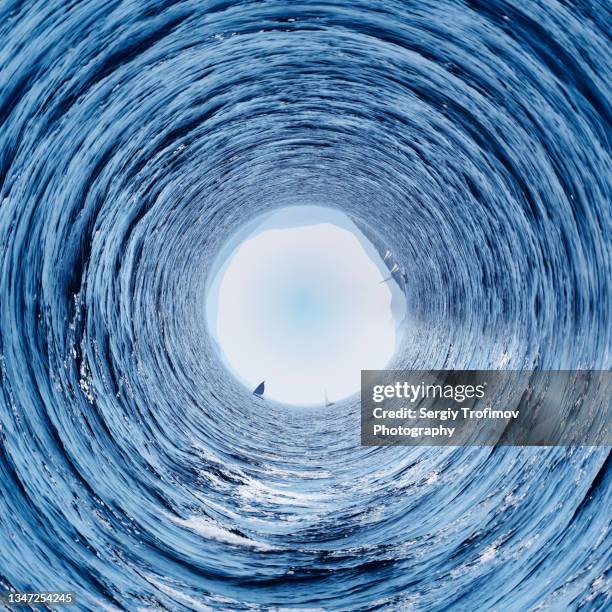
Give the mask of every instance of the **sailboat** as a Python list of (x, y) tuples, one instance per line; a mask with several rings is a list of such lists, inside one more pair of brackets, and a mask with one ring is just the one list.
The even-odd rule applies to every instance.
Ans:
[(329, 401), (326, 390), (324, 394), (325, 396), (325, 405), (326, 407), (333, 406), (334, 404), (334, 402)]
[(265, 381), (263, 381), (254, 389), (253, 394), (259, 397), (262, 397), (265, 389)]
[(379, 284), (381, 284), (387, 282), (393, 278), (393, 276), (400, 268), (399, 264), (395, 261), (393, 261), (393, 264), (389, 271), (391, 275), (387, 278), (379, 282)]

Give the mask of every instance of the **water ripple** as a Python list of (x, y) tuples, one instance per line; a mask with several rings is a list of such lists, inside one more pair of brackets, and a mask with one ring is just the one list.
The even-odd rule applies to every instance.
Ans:
[(352, 609), (598, 609), (610, 606), (608, 510), (612, 502), (608, 449), (363, 448), (358, 441), (358, 404), (350, 400), (329, 411), (297, 412), (283, 405), (257, 403), (225, 372), (205, 325), (205, 289), (211, 262), (230, 234), (254, 216), (287, 204), (322, 204), (346, 211), (374, 241), (391, 249), (409, 277), (408, 324), (396, 366), (417, 368), (610, 368), (610, 204), (611, 198), (609, 13), (605, 3), (356, 0), (349, 3), (252, 1), (6, 2), (0, 4), (0, 364), (0, 588), (75, 591), (81, 609), (250, 609), (269, 606)]

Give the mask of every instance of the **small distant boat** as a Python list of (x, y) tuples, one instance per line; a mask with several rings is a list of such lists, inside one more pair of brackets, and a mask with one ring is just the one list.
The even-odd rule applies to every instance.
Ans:
[(388, 248), (385, 253), (383, 261), (386, 261), (390, 256), (391, 258), (391, 252)]
[(326, 407), (333, 406), (334, 404), (334, 402), (331, 402), (328, 398), (326, 390), (325, 393), (325, 405)]
[(265, 389), (265, 381), (263, 381), (254, 389), (253, 394), (259, 397), (262, 397)]
[[(385, 283), (394, 278), (394, 274), (396, 274), (400, 269), (400, 267), (397, 261), (393, 260), (392, 261), (392, 265), (390, 269), (389, 268), (390, 276), (386, 278), (379, 282), (379, 284)], [(406, 280), (405, 273), (401, 272), (400, 271), (401, 276)]]

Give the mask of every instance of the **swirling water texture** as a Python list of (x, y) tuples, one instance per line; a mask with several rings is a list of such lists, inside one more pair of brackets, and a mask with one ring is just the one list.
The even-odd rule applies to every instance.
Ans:
[(326, 609), (603, 609), (611, 604), (609, 510), (612, 502), (608, 448), (360, 448), (357, 399), (327, 411), (298, 412), (284, 405), (258, 403), (225, 372), (203, 322), (206, 283), (213, 256), (241, 223), (278, 206), (305, 203), (339, 207), (394, 253), (410, 277), (408, 327), (394, 365), (415, 368), (610, 368), (610, 8), (607, 2), (362, 1), (346, 2), (84, 1), (2, 2), (0, 6), (0, 369), (0, 589), (73, 590), (80, 609), (257, 609), (269, 606)]

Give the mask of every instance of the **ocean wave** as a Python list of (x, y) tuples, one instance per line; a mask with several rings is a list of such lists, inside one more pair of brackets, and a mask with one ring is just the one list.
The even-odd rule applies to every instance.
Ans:
[(346, 212), (375, 243), (389, 247), (409, 278), (404, 339), (393, 364), (402, 369), (610, 369), (610, 47), (605, 3), (437, 1), (263, 2), (12, 2), (0, 3), (0, 373), (0, 589), (75, 591), (79, 609), (260, 609), (296, 607), (331, 610), (390, 609), (602, 609), (610, 605), (609, 554), (610, 469), (608, 448), (366, 448), (359, 445), (359, 405), (355, 399), (303, 412), (274, 402), (258, 403), (224, 368), (206, 326), (205, 297), (212, 262), (230, 236), (260, 214), (293, 204), (325, 205)]

